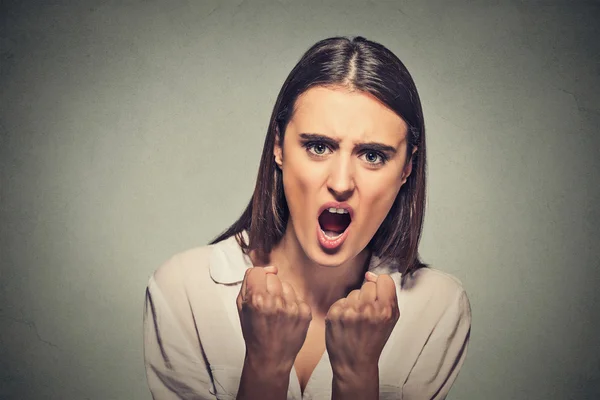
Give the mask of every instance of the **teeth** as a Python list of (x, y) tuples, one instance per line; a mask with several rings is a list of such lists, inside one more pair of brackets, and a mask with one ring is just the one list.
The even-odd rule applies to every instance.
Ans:
[(327, 237), (330, 239), (336, 239), (340, 237), (343, 233), (340, 233), (338, 234), (334, 232), (328, 231), (323, 231), (322, 229), (322, 231), (325, 235)]
[(337, 208), (332, 207), (327, 210), (331, 213), (343, 214), (347, 214), (348, 212), (348, 210), (340, 208), (339, 209)]

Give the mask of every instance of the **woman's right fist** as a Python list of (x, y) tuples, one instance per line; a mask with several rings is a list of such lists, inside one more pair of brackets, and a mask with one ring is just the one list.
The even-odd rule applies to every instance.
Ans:
[(278, 278), (276, 267), (254, 267), (247, 270), (239, 293), (236, 301), (244, 339), (246, 344), (246, 357), (256, 365), (290, 371), (295, 359), (305, 340), (308, 328), (312, 318), (310, 306), (297, 298), (292, 287)]

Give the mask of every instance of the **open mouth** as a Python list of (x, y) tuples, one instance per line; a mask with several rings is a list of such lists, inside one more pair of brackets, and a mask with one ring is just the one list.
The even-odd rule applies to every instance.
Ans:
[(351, 223), (351, 218), (348, 210), (340, 208), (326, 208), (321, 214), (318, 219), (320, 227), (327, 238), (331, 239), (335, 239), (341, 236)]

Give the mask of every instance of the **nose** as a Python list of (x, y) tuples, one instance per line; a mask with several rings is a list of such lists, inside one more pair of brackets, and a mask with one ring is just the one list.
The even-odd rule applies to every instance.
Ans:
[(350, 197), (355, 190), (354, 167), (351, 161), (351, 157), (340, 155), (336, 160), (332, 160), (327, 184), (329, 192), (333, 194), (338, 201), (343, 201)]

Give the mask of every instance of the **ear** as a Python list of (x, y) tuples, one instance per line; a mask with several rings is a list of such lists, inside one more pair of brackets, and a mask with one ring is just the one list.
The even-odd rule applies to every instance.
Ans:
[(277, 130), (276, 134), (275, 143), (273, 151), (275, 163), (277, 164), (280, 169), (282, 168), (283, 160), (283, 153), (282, 144), (280, 138), (279, 132)]
[(414, 153), (417, 151), (417, 147), (414, 147), (411, 154), (410, 159), (408, 160), (406, 165), (402, 173), (402, 185), (404, 185), (404, 184), (410, 175), (412, 171), (413, 157)]

